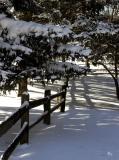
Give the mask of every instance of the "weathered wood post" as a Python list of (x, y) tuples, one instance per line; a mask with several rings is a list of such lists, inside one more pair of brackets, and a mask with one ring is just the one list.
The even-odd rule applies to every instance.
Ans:
[[(27, 92), (23, 92), (21, 99), (21, 104), (23, 108), (24, 106), (23, 105), (24, 103), (25, 107), (26, 108), (24, 113), (21, 118), (21, 128), (23, 126), (26, 121), (28, 123), (28, 127), (26, 129), (23, 137), (20, 142), (20, 144), (28, 143), (29, 141), (29, 109), (28, 108), (29, 104), (29, 94)], [(25, 104), (25, 102), (28, 102), (28, 103)]]
[[(51, 107), (51, 100), (48, 98), (47, 102), (45, 103), (44, 104), (44, 113), (46, 111), (50, 111)], [(51, 120), (50, 113), (46, 115), (44, 119), (44, 123), (49, 125), (51, 122)], [(45, 92), (44, 97), (49, 97), (51, 95), (51, 90), (45, 90)]]
[(27, 91), (27, 85), (28, 81), (27, 83), (27, 78), (24, 78), (20, 79), (20, 80), (18, 84), (19, 85), (18, 92), (18, 97), (22, 96), (22, 92), (23, 93)]
[(66, 95), (66, 85), (63, 85), (62, 87), (62, 91), (64, 91), (64, 92), (61, 97), (61, 101), (63, 98), (64, 100), (61, 106), (61, 112), (65, 112), (65, 107)]

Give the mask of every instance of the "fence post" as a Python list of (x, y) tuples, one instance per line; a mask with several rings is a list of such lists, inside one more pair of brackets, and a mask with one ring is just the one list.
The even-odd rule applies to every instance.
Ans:
[(65, 91), (62, 95), (61, 98), (61, 100), (64, 99), (64, 101), (61, 106), (61, 112), (65, 112), (65, 106), (66, 96), (66, 85), (63, 85), (62, 87), (62, 91)]
[(66, 81), (65, 82), (66, 88), (70, 86), (68, 86), (69, 78), (70, 77), (66, 77)]
[[(46, 111), (50, 111), (51, 107), (51, 100), (49, 98), (45, 104), (44, 102), (44, 113)], [(44, 123), (49, 125), (51, 121), (50, 113), (48, 114), (44, 117)], [(44, 96), (47, 97), (51, 95), (51, 90), (45, 90), (45, 92)]]
[[(28, 127), (25, 132), (23, 137), (22, 138), (20, 142), (20, 144), (28, 143), (29, 141), (29, 109), (27, 107), (29, 106), (25, 106), (26, 108), (26, 110), (24, 114), (22, 115), (21, 120), (21, 128), (24, 124), (24, 122), (27, 122), (28, 123)], [(22, 94), (21, 100), (21, 104), (23, 104), (26, 100), (29, 104), (29, 94), (25, 92)]]

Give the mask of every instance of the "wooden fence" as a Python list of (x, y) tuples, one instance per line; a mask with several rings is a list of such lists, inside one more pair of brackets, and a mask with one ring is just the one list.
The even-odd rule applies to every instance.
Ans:
[[(63, 112), (65, 111), (65, 107), (66, 95), (67, 85), (63, 85), (61, 90), (60, 93), (59, 93), (52, 95), (51, 94), (51, 90), (45, 90), (45, 93), (44, 98), (32, 101), (29, 101), (29, 95), (24, 93), (22, 96), (21, 101), (21, 107), (6, 120), (1, 123), (0, 126), (0, 137), (6, 133), (18, 120), (21, 120), (21, 128), (19, 132), (12, 142), (5, 151), (1, 157), (1, 160), (8, 160), (8, 159), (19, 143), (22, 144), (28, 143), (29, 141), (29, 130), (37, 124), (43, 120), (44, 123), (49, 125), (51, 122), (51, 113), (60, 107), (60, 111)], [(33, 108), (34, 108), (41, 105), (44, 105), (44, 111), (43, 113), (33, 124), (29, 125), (29, 111)], [(53, 98), (58, 98), (58, 97), (60, 98), (60, 102), (53, 107), (51, 107), (51, 100), (55, 99)]]

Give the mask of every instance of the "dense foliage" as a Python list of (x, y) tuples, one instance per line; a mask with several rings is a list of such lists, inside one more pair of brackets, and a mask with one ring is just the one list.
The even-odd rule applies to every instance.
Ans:
[[(14, 79), (18, 79), (22, 77), (33, 77), (46, 78), (48, 79), (59, 74), (66, 75), (71, 72), (75, 74), (85, 74), (87, 68), (81, 68), (71, 64), (63, 64), (63, 62), (70, 58), (74, 60), (76, 59), (85, 61), (86, 59), (96, 65), (100, 64), (109, 72), (114, 80), (116, 86), (117, 96), (119, 99), (118, 74), (118, 56), (119, 52), (118, 48), (119, 40), (119, 4), (118, 0), (112, 0), (108, 1), (104, 0), (88, 0), (90, 1), (83, 0), (79, 1), (75, 0), (68, 1), (64, 0), (59, 1), (55, 0), (26, 0), (22, 1), (16, 0), (2, 0), (8, 3), (1, 3), (0, 29), (0, 42), (1, 40), (0, 52), (1, 84), (1, 88), (6, 82), (9, 84), (14, 84), (13, 81), (18, 82)], [(33, 21), (31, 22), (24, 22), (26, 21)], [(56, 72), (56, 65), (58, 70)], [(48, 68), (52, 68), (51, 70)], [(9, 81), (11, 77), (11, 81)]]

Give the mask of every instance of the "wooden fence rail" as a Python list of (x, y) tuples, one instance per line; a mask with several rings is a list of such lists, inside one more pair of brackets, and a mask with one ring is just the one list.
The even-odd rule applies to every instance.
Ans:
[(7, 119), (0, 124), (0, 137), (8, 131), (21, 117), (28, 109), (27, 106), (28, 104), (25, 103), (23, 107), (21, 105), (21, 108), (20, 108)]
[(1, 158), (1, 160), (8, 160), (8, 159), (12, 153), (15, 149), (18, 144), (19, 144), (20, 140), (21, 138), (22, 140), (22, 136), (23, 138), (26, 134), (27, 131), (28, 133), (28, 129), (29, 127), (27, 122), (25, 122), (19, 133), (14, 139), (13, 141), (8, 147), (4, 153)]
[[(67, 85), (63, 85), (60, 93), (59, 93), (52, 95), (50, 90), (45, 90), (45, 93), (44, 98), (32, 101), (29, 101), (29, 95), (25, 93), (22, 95), (21, 102), (21, 107), (6, 120), (1, 123), (0, 126), (0, 137), (6, 133), (18, 120), (21, 120), (21, 128), (18, 134), (14, 139), (12, 142), (5, 151), (1, 157), (1, 160), (8, 160), (8, 159), (19, 143), (21, 144), (28, 143), (29, 141), (29, 130), (35, 126), (37, 124), (43, 120), (44, 123), (49, 125), (51, 122), (51, 113), (60, 107), (61, 108), (60, 111), (63, 112), (65, 111), (65, 105), (66, 97)], [(30, 125), (29, 124), (29, 111), (33, 108), (34, 108), (41, 105), (44, 105), (44, 112), (35, 122)], [(51, 100), (58, 97), (60, 97), (60, 102), (53, 107), (51, 109)]]

